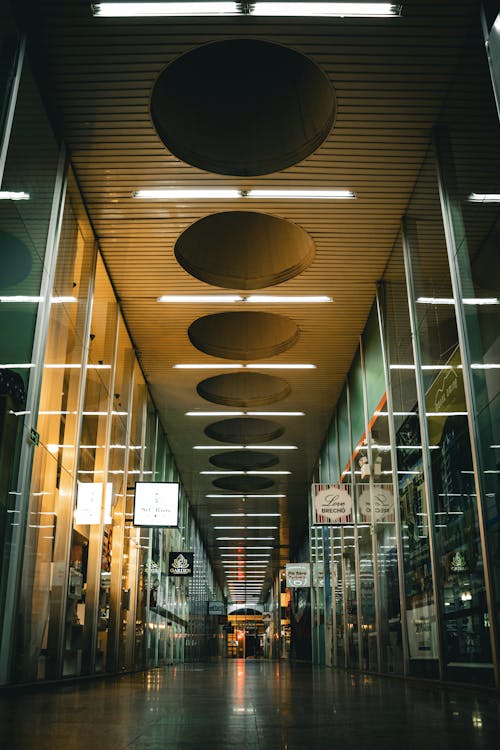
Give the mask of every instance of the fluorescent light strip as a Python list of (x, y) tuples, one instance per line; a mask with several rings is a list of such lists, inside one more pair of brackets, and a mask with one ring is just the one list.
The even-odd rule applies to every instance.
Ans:
[(224, 363), (220, 364), (177, 364), (173, 365), (173, 369), (217, 369), (285, 369), (316, 369), (316, 365), (312, 364), (287, 364), (253, 363), (246, 364), (236, 363), (230, 364)]
[(230, 542), (239, 541), (274, 541), (276, 537), (272, 536), (261, 536), (259, 537), (216, 537), (216, 541), (232, 541)]
[(13, 201), (24, 200), (30, 200), (30, 194), (23, 191), (0, 191), (0, 200), (9, 200)]
[[(493, 305), (500, 304), (500, 298), (463, 298), (461, 302), (465, 305)], [(425, 297), (420, 297), (415, 301), (422, 304), (445, 305), (454, 305), (454, 298)]]
[(252, 189), (247, 192), (246, 197), (256, 199), (305, 199), (328, 200), (335, 199), (337, 200), (354, 199), (358, 196), (353, 191), (347, 190), (313, 189), (296, 190), (276, 189)]
[(157, 298), (157, 302), (168, 303), (216, 303), (221, 304), (237, 302), (241, 302), (245, 299), (239, 295), (163, 295)]
[(482, 194), (472, 193), (468, 196), (468, 200), (472, 202), (487, 203), (500, 203), (500, 194), (491, 193), (489, 194)]
[(247, 296), (235, 295), (163, 295), (157, 298), (157, 301), (163, 303), (181, 303), (220, 304), (239, 303), (262, 304), (276, 303), (279, 304), (314, 304), (332, 302), (332, 298), (324, 295), (306, 296), (288, 296), (266, 295), (251, 295)]
[(213, 517), (246, 517), (244, 516), (251, 517), (279, 517), (282, 515), (279, 513), (211, 513), (210, 515)]
[(290, 199), (337, 200), (354, 199), (358, 196), (351, 190), (341, 189), (334, 190), (328, 189), (310, 189), (298, 190), (276, 189), (252, 189), (246, 190), (231, 188), (165, 188), (161, 189), (141, 189), (133, 192), (133, 198), (151, 200), (198, 200), (202, 199), (209, 200), (254, 199)]
[(294, 450), (298, 449), (298, 446), (290, 445), (286, 446), (271, 445), (273, 446), (265, 445), (262, 446), (258, 445), (229, 445), (225, 446), (215, 445), (197, 445), (193, 446), (193, 450), (209, 450), (213, 451), (218, 450), (240, 450), (244, 449), (253, 450), (262, 450), (271, 448), (274, 450)]
[(184, 414), (187, 416), (200, 416), (204, 417), (225, 416), (305, 416), (304, 412), (298, 411), (189, 411)]
[(230, 499), (257, 499), (284, 498), (287, 496), (284, 494), (261, 494), (263, 495), (251, 494), (246, 495), (240, 494), (207, 494), (206, 496), (207, 498)]
[(281, 470), (277, 471), (263, 470), (239, 471), (241, 470), (207, 470), (203, 471), (199, 471), (201, 475), (290, 475), (292, 471)]

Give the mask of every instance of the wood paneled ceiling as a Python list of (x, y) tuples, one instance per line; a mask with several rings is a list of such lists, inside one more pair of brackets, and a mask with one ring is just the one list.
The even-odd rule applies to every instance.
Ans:
[[(21, 0), (15, 5), (30, 34), (32, 54), (50, 105), (55, 125), (63, 137), (130, 332), (212, 560), (220, 571), (219, 536), (240, 536), (239, 532), (214, 530), (215, 525), (239, 526), (280, 525), (280, 530), (244, 532), (241, 536), (276, 536), (273, 561), (288, 559), (289, 547), (300, 543), (307, 520), (307, 499), (312, 470), (375, 295), (375, 284), (382, 276), (429, 143), (431, 131), (451, 81), (467, 29), (476, 12), (473, 0), (405, 0), (400, 19), (259, 19), (250, 17), (190, 19), (105, 19), (92, 17), (89, 0)], [(315, 242), (315, 259), (294, 278), (257, 291), (262, 294), (297, 295), (328, 295), (335, 301), (327, 304), (254, 304), (251, 310), (287, 316), (298, 329), (298, 340), (280, 353), (257, 362), (315, 364), (312, 370), (255, 371), (279, 376), (288, 382), (290, 394), (254, 410), (304, 411), (305, 417), (269, 417), (283, 426), (284, 434), (265, 443), (265, 451), (280, 458), (275, 468), (292, 474), (273, 476), (273, 489), (249, 494), (283, 494), (283, 499), (209, 499), (206, 494), (225, 494), (211, 484), (216, 477), (199, 473), (217, 468), (208, 459), (224, 450), (203, 431), (219, 417), (186, 417), (186, 411), (231, 411), (235, 408), (211, 403), (196, 392), (200, 381), (224, 372), (173, 369), (176, 363), (227, 363), (231, 361), (196, 350), (187, 333), (196, 319), (209, 314), (249, 310), (249, 304), (159, 304), (157, 297), (167, 294), (243, 293), (242, 288), (224, 289), (196, 279), (181, 266), (174, 255), (174, 244), (190, 225), (209, 214), (231, 211), (259, 211), (298, 224)], [(178, 56), (206, 44), (230, 39), (271, 41), (307, 56), (329, 80), (335, 96), (335, 120), (326, 140), (304, 160), (281, 171), (253, 177), (212, 174), (181, 161), (165, 147), (152, 122), (149, 99), (159, 75)], [(356, 192), (356, 200), (263, 199), (146, 201), (133, 198), (134, 190), (172, 187), (348, 189)], [(210, 513), (256, 513), (260, 511), (282, 513), (279, 525), (262, 519), (219, 519)], [(273, 450), (273, 445), (298, 445), (297, 451)], [(253, 72), (247, 69), (241, 75), (242, 88)], [(213, 445), (213, 450), (192, 450), (196, 445)], [(204, 132), (203, 112), (195, 129)]]

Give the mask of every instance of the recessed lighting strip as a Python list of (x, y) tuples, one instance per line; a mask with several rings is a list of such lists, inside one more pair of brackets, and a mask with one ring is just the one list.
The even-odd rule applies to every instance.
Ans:
[(172, 369), (180, 369), (207, 370), (211, 369), (215, 370), (220, 369), (274, 369), (272, 370), (286, 369), (290, 370), (295, 369), (316, 369), (316, 365), (307, 363), (308, 364), (291, 364), (285, 363), (281, 364), (269, 363), (249, 363), (245, 364), (237, 363), (230, 364), (224, 363), (215, 363), (211, 364), (199, 363), (194, 363), (184, 364), (174, 364)]
[(192, 447), (195, 450), (209, 450), (213, 451), (218, 450), (241, 450), (245, 449), (252, 450), (266, 450), (271, 447), (274, 450), (297, 450), (299, 446), (291, 445), (241, 445), (196, 445)]
[(195, 189), (181, 188), (166, 188), (162, 189), (142, 189), (135, 191), (132, 195), (134, 199), (153, 200), (207, 200), (256, 199), (282, 199), (331, 200), (342, 200), (357, 199), (355, 191), (344, 189), (310, 189), (298, 190), (276, 189), (254, 189), (246, 190), (230, 188), (221, 189), (217, 188), (199, 188)]
[(192, 16), (205, 17), (222, 15), (227, 16), (306, 17), (342, 17), (357, 18), (362, 17), (377, 18), (398, 17), (401, 13), (401, 5), (385, 2), (307, 2), (243, 2), (215, 1), (155, 2), (113, 2), (113, 0), (106, 0), (102, 2), (93, 2), (91, 6), (93, 15), (99, 17), (188, 17)]
[(208, 295), (210, 294), (192, 295), (187, 294), (185, 295), (163, 295), (157, 298), (157, 302), (181, 304), (185, 303), (214, 304), (244, 303), (257, 304), (316, 304), (332, 302), (333, 301), (331, 297), (324, 295), (251, 295), (247, 296), (239, 295)]
[(189, 411), (184, 414), (188, 416), (214, 417), (215, 416), (304, 416), (305, 412), (295, 411)]

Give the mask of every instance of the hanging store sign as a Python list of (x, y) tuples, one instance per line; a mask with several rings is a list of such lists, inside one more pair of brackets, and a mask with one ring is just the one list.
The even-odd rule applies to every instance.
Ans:
[(179, 491), (179, 484), (172, 482), (136, 482), (133, 525), (143, 527), (177, 527), (178, 523)]
[(219, 616), (225, 615), (226, 613), (225, 605), (223, 601), (208, 601), (208, 615)]
[(352, 498), (348, 491), (349, 485), (319, 484), (312, 484), (312, 521), (313, 525), (340, 525), (353, 523), (353, 503)]
[(169, 552), (169, 575), (179, 577), (193, 577), (194, 557), (194, 552)]
[[(74, 514), (75, 523), (78, 525), (95, 525), (100, 524), (101, 520), (102, 495), (103, 491), (103, 483), (99, 482), (78, 482), (77, 495), (77, 503)], [(113, 491), (113, 487), (112, 483), (106, 483), (105, 503), (104, 512), (104, 525), (112, 524), (111, 510)]]
[(311, 581), (310, 563), (288, 563), (286, 566), (286, 586), (289, 588), (299, 588), (310, 587)]
[(359, 521), (372, 523), (394, 522), (394, 498), (391, 485), (375, 484), (362, 489), (358, 497), (358, 505)]

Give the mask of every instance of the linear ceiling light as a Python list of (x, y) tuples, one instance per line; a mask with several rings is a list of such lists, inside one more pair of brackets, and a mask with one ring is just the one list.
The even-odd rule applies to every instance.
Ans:
[(189, 411), (184, 414), (187, 416), (200, 416), (204, 417), (223, 416), (304, 416), (304, 412), (296, 411)]
[(166, 189), (147, 189), (139, 190), (133, 193), (133, 197), (137, 199), (184, 200), (197, 199), (215, 200), (236, 199), (241, 198), (241, 191), (236, 189), (219, 189), (215, 188), (197, 189), (186, 189), (168, 188)]
[(469, 202), (492, 203), (500, 203), (500, 193), (480, 194), (475, 193), (471, 193), (468, 197)]
[(139, 189), (132, 194), (134, 199), (159, 200), (197, 200), (201, 199), (210, 200), (245, 199), (294, 199), (337, 200), (353, 199), (357, 197), (355, 192), (343, 189), (337, 190), (322, 189), (310, 190), (264, 189), (256, 189), (244, 190), (232, 188), (165, 188), (161, 189)]
[(249, 363), (245, 364), (237, 363), (228, 364), (228, 363), (201, 364), (195, 363), (190, 363), (188, 364), (177, 364), (173, 365), (173, 369), (191, 369), (195, 370), (200, 369), (256, 369), (271, 369), (275, 370), (284, 369), (316, 369), (316, 365), (312, 364), (296, 364), (256, 363)]
[(0, 200), (10, 200), (14, 201), (23, 200), (29, 200), (31, 196), (27, 193), (22, 191), (0, 191)]
[(200, 17), (227, 15), (225, 16), (235, 16), (308, 17), (392, 17), (401, 15), (401, 6), (386, 2), (242, 2), (214, 1), (208, 0), (195, 2), (187, 0), (183, 2), (156, 1), (150, 2), (116, 2), (106, 0), (102, 2), (93, 2), (91, 6), (93, 15), (99, 17), (183, 17), (196, 16)]
[(353, 191), (347, 190), (310, 189), (298, 190), (275, 189), (252, 189), (247, 192), (246, 197), (257, 199), (305, 199), (328, 200), (335, 199), (337, 200), (354, 199), (358, 196)]
[(157, 302), (170, 303), (216, 303), (221, 304), (237, 302), (241, 302), (245, 299), (240, 295), (163, 295), (157, 298)]
[(331, 297), (324, 295), (251, 295), (247, 296), (234, 294), (220, 295), (211, 295), (207, 294), (195, 295), (184, 294), (186, 295), (161, 295), (156, 301), (163, 303), (192, 303), (209, 304), (244, 303), (269, 304), (267, 303), (288, 304), (312, 304), (332, 302), (333, 301)]
[[(199, 450), (239, 450), (245, 449), (252, 450), (265, 450), (269, 449), (270, 445), (196, 445), (192, 449)], [(291, 445), (272, 445), (272, 450), (297, 450), (299, 446)]]
[[(463, 298), (461, 303), (468, 305), (493, 305), (500, 304), (500, 298)], [(417, 302), (422, 304), (445, 305), (454, 305), (454, 298), (421, 297), (417, 298)]]

